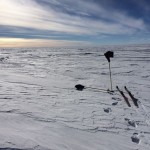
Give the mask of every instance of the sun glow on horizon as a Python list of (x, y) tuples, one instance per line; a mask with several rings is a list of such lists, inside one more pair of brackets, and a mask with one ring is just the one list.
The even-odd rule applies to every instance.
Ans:
[(86, 45), (90, 45), (90, 43), (82, 41), (76, 41), (60, 40), (56, 40), (40, 39), (32, 39), (16, 38), (0, 38), (0, 47), (4, 48), (15, 47), (60, 47), (64, 46), (62, 47), (69, 46), (79, 46), (79, 45), (81, 46), (86, 43)]

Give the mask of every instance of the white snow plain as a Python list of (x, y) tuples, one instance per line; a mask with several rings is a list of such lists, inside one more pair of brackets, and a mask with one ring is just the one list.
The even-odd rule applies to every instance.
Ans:
[[(86, 48), (82, 49), (74, 48), (35, 48), (11, 49), (1, 48), (0, 51), (0, 135), (0, 150), (146, 150), (150, 149), (150, 45), (136, 45), (134, 46), (114, 46), (94, 48)], [(138, 100), (139, 108), (135, 107), (127, 92), (126, 94), (132, 107), (128, 107), (123, 98), (116, 90), (116, 84), (124, 91), (124, 85), (131, 91)], [(111, 59), (111, 66), (114, 94), (109, 94), (98, 89), (106, 89), (110, 88), (108, 63), (103, 54), (109, 50), (114, 51), (114, 58)], [(95, 89), (86, 88), (82, 91), (78, 91), (73, 87), (77, 84), (81, 84)]]

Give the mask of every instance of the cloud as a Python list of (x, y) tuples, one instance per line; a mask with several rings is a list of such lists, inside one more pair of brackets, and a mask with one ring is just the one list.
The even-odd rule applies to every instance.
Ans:
[(52, 31), (70, 34), (75, 35), (88, 35), (111, 34), (129, 34), (134, 33), (138, 30), (145, 30), (145, 25), (142, 19), (137, 19), (129, 16), (125, 13), (120, 12), (116, 11), (111, 12), (99, 4), (95, 3), (92, 3), (92, 1), (78, 0), (74, 1), (70, 0), (50, 0), (52, 1), (44, 0), (0, 0), (0, 25), (9, 26), (21, 27), (28, 28), (32, 28), (32, 29)]

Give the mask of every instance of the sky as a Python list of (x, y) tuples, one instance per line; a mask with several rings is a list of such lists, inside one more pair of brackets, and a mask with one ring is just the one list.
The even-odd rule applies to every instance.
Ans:
[(0, 47), (45, 47), (78, 46), (98, 46), (103, 45), (138, 44), (150, 44), (150, 0), (0, 0)]

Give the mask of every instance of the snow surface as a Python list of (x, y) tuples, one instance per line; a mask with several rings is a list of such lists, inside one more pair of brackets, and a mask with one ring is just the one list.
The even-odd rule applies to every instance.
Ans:
[[(6, 150), (17, 150), (21, 149), (38, 150), (146, 150), (150, 149), (150, 50), (149, 45), (140, 45), (136, 46), (115, 46), (95, 48), (74, 49), (68, 48), (39, 48), (31, 49), (27, 48), (21, 49), (0, 49), (0, 133), (0, 149)], [(129, 100), (132, 107), (128, 107), (123, 98), (116, 90), (114, 94), (109, 94), (98, 89), (106, 89), (110, 88), (108, 63), (103, 54), (109, 50), (114, 51), (115, 57), (111, 59), (111, 66), (113, 82), (113, 90), (118, 85), (124, 91), (124, 85), (130, 90), (139, 101), (139, 108), (136, 108), (130, 98)], [(87, 87), (92, 87), (96, 89), (87, 88), (82, 91), (78, 91), (73, 87), (77, 84), (81, 84)], [(130, 97), (125, 93), (128, 98)]]

